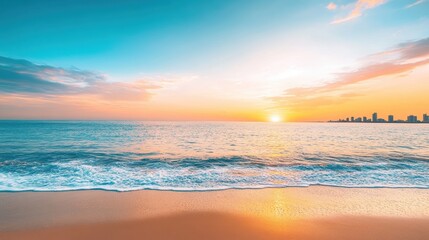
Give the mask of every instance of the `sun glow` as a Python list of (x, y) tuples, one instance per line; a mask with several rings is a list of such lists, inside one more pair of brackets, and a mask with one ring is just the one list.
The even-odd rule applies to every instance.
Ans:
[(272, 122), (281, 122), (282, 120), (282, 118), (278, 115), (271, 115), (269, 119), (271, 123)]

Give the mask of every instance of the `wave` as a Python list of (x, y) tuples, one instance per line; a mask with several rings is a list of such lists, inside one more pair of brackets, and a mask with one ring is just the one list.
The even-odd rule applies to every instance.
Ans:
[(359, 159), (344, 161), (339, 158), (334, 161), (332, 156), (322, 158), (296, 159), (259, 158), (248, 156), (227, 156), (215, 158), (195, 158), (169, 159), (149, 158), (144, 154), (126, 153), (114, 154), (87, 152), (71, 152), (57, 151), (45, 153), (28, 153), (10, 154), (6, 157), (13, 160), (4, 160), (0, 162), (0, 191), (57, 191), (90, 190), (125, 191), (142, 190), (203, 191), (234, 189), (248, 189), (280, 187), (306, 187), (315, 185), (360, 188), (429, 188), (429, 178), (426, 174), (429, 170), (429, 162), (420, 158), (385, 158)]
[(209, 123), (147, 122), (113, 122), (63, 121), (59, 122), (9, 121), (0, 123), (0, 191), (62, 191), (92, 189), (100, 189), (112, 191), (128, 191), (145, 189), (183, 191), (199, 191), (280, 187), (304, 187), (316, 185), (346, 187), (396, 187), (429, 188), (429, 125), (377, 125), (310, 124)]
[(429, 186), (393, 186), (389, 185), (361, 186), (363, 185), (355, 186), (329, 185), (324, 184), (312, 184), (308, 185), (298, 185), (294, 186), (286, 185), (262, 185), (239, 187), (225, 187), (199, 188), (187, 188), (183, 187), (181, 188), (161, 187), (157, 186), (149, 187), (124, 188), (104, 187), (99, 187), (95, 186), (91, 187), (69, 188), (38, 188), (20, 189), (16, 189), (0, 190), (0, 192), (59, 192), (82, 191), (100, 191), (123, 192), (127, 192), (148, 190), (161, 191), (186, 192), (208, 192), (213, 191), (236, 190), (256, 190), (261, 189), (284, 188), (304, 188), (320, 186), (321, 187), (330, 187), (347, 188), (354, 189), (371, 188), (375, 189), (379, 188), (396, 189), (429, 189)]

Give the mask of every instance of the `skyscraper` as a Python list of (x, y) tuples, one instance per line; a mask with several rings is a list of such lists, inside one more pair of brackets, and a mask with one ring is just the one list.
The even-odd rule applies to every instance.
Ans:
[(378, 118), (377, 113), (376, 112), (372, 114), (372, 120), (373, 122), (377, 122)]
[(423, 114), (423, 122), (429, 122), (429, 115), (427, 114)]
[(393, 115), (389, 115), (388, 118), (388, 122), (394, 122), (394, 116)]
[(407, 118), (407, 122), (409, 122), (413, 123), (417, 122), (417, 116), (411, 115), (410, 114)]

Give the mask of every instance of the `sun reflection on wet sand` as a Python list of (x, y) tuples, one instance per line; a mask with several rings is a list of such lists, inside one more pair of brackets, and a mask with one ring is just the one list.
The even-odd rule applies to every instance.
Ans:
[(254, 196), (252, 201), (246, 201), (242, 207), (243, 214), (254, 216), (266, 225), (276, 230), (291, 226), (296, 219), (302, 218), (302, 215), (305, 211), (306, 206), (309, 206), (308, 201), (298, 197), (293, 194), (282, 189), (271, 189), (262, 196)]
[(251, 217), (270, 225), (284, 227), (295, 221), (303, 219), (316, 219), (346, 216), (390, 217), (423, 218), (429, 218), (429, 191), (422, 189), (353, 189), (326, 187), (310, 187), (306, 188), (265, 189), (255, 190), (234, 190), (199, 192), (143, 191), (125, 192), (121, 193), (101, 191), (47, 192), (0, 193), (0, 213), (0, 228), (32, 227), (62, 224), (109, 221), (128, 219), (142, 219), (158, 217), (187, 212), (214, 212)]

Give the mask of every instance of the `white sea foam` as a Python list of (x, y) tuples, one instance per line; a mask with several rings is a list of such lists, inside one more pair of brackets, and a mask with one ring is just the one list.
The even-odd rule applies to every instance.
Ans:
[(429, 188), (429, 125), (385, 124), (275, 124), (253, 123), (168, 123), (126, 122), (56, 122), (24, 121), (0, 121), (0, 191), (55, 191), (93, 189), (124, 191), (147, 189), (187, 191), (199, 191), (235, 188), (255, 188), (321, 185), (348, 187), (392, 187)]

